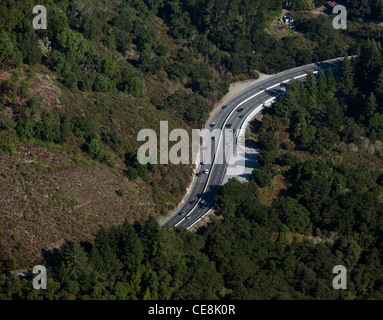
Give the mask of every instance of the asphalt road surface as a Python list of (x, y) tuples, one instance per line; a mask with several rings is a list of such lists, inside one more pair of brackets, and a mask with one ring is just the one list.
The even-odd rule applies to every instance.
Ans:
[[(226, 108), (219, 107), (205, 127), (212, 130), (216, 128), (224, 129), (227, 124), (231, 124), (230, 129), (234, 129), (238, 130), (246, 119), (254, 110), (265, 102), (276, 96), (283, 94), (281, 83), (292, 79), (298, 77), (297, 79), (304, 80), (304, 76), (309, 71), (315, 71), (321, 68), (326, 72), (330, 67), (336, 72), (344, 58), (336, 58), (329, 60), (311, 64), (291, 69), (277, 74), (253, 85), (242, 91), (225, 104)], [(195, 178), (194, 183), (189, 192), (187, 200), (181, 209), (162, 223), (163, 227), (170, 225), (179, 227), (188, 228), (192, 226), (197, 222), (208, 212), (213, 204), (217, 190), (221, 186), (226, 174), (227, 167), (227, 163), (221, 164), (215, 164), (213, 160), (212, 164), (202, 164), (196, 172), (202, 172), (207, 168), (210, 173), (200, 175)], [(219, 137), (217, 137), (213, 143), (218, 143)], [(243, 111), (237, 112), (242, 107)], [(209, 126), (214, 122), (214, 127)]]

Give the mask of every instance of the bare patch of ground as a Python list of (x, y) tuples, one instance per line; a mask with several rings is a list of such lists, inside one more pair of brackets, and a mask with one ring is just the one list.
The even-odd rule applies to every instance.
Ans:
[(313, 235), (307, 236), (299, 234), (288, 233), (287, 235), (287, 239), (288, 239), (290, 243), (294, 241), (303, 242), (307, 241), (311, 242), (315, 244), (323, 243), (327, 243), (331, 245), (339, 238), (342, 237), (340, 233), (335, 231), (331, 231), (328, 235), (325, 236), (321, 234), (314, 236)]
[[(229, 88), (229, 92), (227, 94), (214, 104), (213, 110), (211, 112), (209, 118), (210, 119), (212, 115), (216, 112), (218, 108), (227, 103), (242, 91), (255, 84), (256, 83), (266, 79), (272, 76), (267, 74), (259, 73), (259, 78), (257, 79), (248, 80), (236, 82), (231, 84)], [(209, 121), (208, 119), (207, 124)]]
[(0, 80), (7, 80), (11, 77), (11, 73), (9, 71), (1, 70), (0, 71)]
[(61, 108), (62, 105), (59, 99), (60, 93), (61, 95), (61, 90), (55, 85), (54, 81), (55, 79), (47, 74), (43, 74), (37, 73), (36, 79), (30, 89), (30, 93), (33, 94), (42, 99), (41, 105), (43, 106), (57, 108)]
[(268, 187), (261, 188), (259, 189), (260, 193), (260, 203), (270, 207), (274, 199), (278, 197), (281, 191), (287, 189), (287, 187), (285, 183), (283, 175), (277, 175), (272, 181), (270, 186)]
[(269, 27), (265, 28), (265, 31), (276, 39), (279, 40), (284, 37), (289, 36), (296, 34), (296, 32), (292, 30), (289, 29), (290, 25), (284, 23), (278, 20), (282, 17), (289, 14), (289, 10), (283, 9), (281, 15), (275, 17), (273, 21), (271, 22)]
[[(42, 255), (42, 251), (59, 247), (66, 240), (80, 241), (91, 240), (100, 225), (109, 226), (121, 223), (127, 217), (130, 221), (146, 219), (141, 213), (154, 214), (156, 210), (152, 195), (148, 189), (138, 183), (130, 182), (120, 171), (114, 170), (89, 159), (77, 164), (68, 154), (59, 154), (45, 147), (40, 147), (30, 144), (17, 146), (16, 151), (19, 155), (13, 156), (5, 154), (0, 157), (0, 250), (7, 258), (13, 257), (17, 260), (15, 267), (27, 266)], [(117, 194), (116, 190), (125, 190), (123, 197)]]
[(326, 14), (327, 8), (327, 7), (323, 5), (319, 7), (312, 10), (310, 11), (313, 13), (317, 15), (324, 14)]

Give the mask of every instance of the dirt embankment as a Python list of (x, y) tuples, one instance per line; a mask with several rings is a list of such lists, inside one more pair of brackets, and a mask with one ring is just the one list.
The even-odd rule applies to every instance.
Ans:
[[(15, 262), (11, 269), (28, 267), (43, 255), (44, 251), (59, 247), (65, 240), (78, 241), (92, 240), (94, 234), (102, 224), (106, 227), (122, 223), (126, 217), (131, 221), (148, 218), (142, 213), (157, 214), (152, 191), (139, 182), (132, 182), (126, 178), (120, 169), (123, 163), (117, 163), (115, 168), (111, 168), (96, 161), (70, 147), (73, 143), (63, 146), (38, 142), (20, 142), (10, 134), (8, 138), (0, 135), (0, 139), (9, 139), (15, 151), (12, 157), (7, 151), (0, 155), (0, 260), (14, 258)], [(63, 108), (60, 99), (60, 89), (55, 83), (54, 78), (46, 74), (37, 74), (31, 83), (30, 93), (42, 98), (41, 104), (42, 108)], [(0, 72), (0, 79), (8, 80), (12, 74), (8, 72)]]
[[(231, 84), (229, 88), (229, 92), (227, 94), (214, 104), (213, 110), (211, 112), (209, 118), (210, 119), (212, 115), (216, 112), (218, 108), (227, 103), (242, 91), (253, 85), (258, 82), (262, 81), (274, 75), (269, 75), (261, 73), (259, 73), (259, 78), (257, 79), (248, 80), (236, 82)], [(207, 124), (209, 121), (208, 119)]]

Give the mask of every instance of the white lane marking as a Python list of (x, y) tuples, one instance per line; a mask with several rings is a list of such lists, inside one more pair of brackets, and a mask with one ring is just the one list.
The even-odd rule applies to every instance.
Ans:
[[(228, 120), (237, 109), (240, 106), (257, 96), (262, 93), (263, 93), (271, 88), (278, 86), (282, 83), (287, 83), (291, 80), (284, 80), (286, 81), (279, 82), (276, 84), (266, 89), (267, 90), (262, 90), (244, 100), (235, 107), (233, 109), (227, 117), (222, 127), (224, 127), (226, 123)], [(214, 160), (213, 159), (213, 163), (209, 172), (207, 181), (204, 190), (203, 189), (202, 194), (205, 192), (209, 184), (210, 179), (212, 175), (212, 172), (214, 168), (215, 164)], [(194, 211), (197, 206), (196, 205), (200, 202), (201, 198), (200, 198), (198, 202), (196, 204), (183, 219), (174, 226), (176, 226), (183, 221), (185, 221), (186, 216), (189, 216)], [(305, 74), (294, 77), (293, 79), (298, 79), (307, 76), (307, 72), (310, 72), (305, 70)], [(218, 146), (217, 151), (214, 155), (214, 159), (215, 159), (215, 155), (218, 153), (220, 145), (220, 140), (222, 136), (223, 135), (220, 135), (218, 141)], [(263, 103), (265, 104), (275, 99), (275, 97), (272, 97), (274, 98), (269, 99), (265, 102)], [(210, 210), (202, 216), (196, 221), (198, 221), (207, 214)], [(188, 229), (189, 228), (196, 223), (196, 222), (187, 228)], [(318, 71), (313, 71), (313, 73), (318, 73)], [(234, 102), (238, 101), (237, 100), (237, 99), (233, 101)], [(337, 58), (333, 59), (336, 60)]]
[(209, 210), (194, 222), (189, 226), (185, 229), (189, 229), (197, 223), (209, 213), (210, 213), (211, 209), (209, 209)]
[(280, 83), (278, 83), (274, 85), (267, 88), (265, 89), (268, 90), (269, 90), (280, 85)]

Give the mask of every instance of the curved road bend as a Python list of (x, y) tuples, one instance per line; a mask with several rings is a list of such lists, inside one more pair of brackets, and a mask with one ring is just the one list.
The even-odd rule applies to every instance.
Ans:
[[(238, 130), (246, 119), (254, 109), (268, 100), (281, 94), (281, 83), (292, 79), (293, 78), (302, 79), (308, 71), (315, 71), (321, 68), (326, 72), (331, 66), (333, 71), (337, 70), (344, 58), (333, 59), (298, 67), (284, 71), (257, 83), (239, 93), (228, 102), (225, 109), (218, 108), (211, 118), (210, 123), (216, 123), (213, 129), (218, 128), (224, 129), (222, 125), (230, 123), (232, 129)], [(203, 174), (196, 178), (195, 182), (189, 193), (187, 200), (181, 209), (161, 224), (164, 226), (173, 225), (174, 226), (188, 228), (195, 224), (198, 220), (210, 210), (210, 206), (212, 205), (217, 191), (224, 179), (227, 167), (227, 163), (221, 164), (214, 164), (214, 160), (212, 164), (200, 165), (198, 172), (208, 169), (210, 174)], [(237, 109), (241, 103), (242, 112), (232, 112)], [(181, 217), (180, 212), (186, 213)], [(206, 124), (206, 128), (210, 128), (209, 124)], [(216, 144), (220, 137), (216, 137)], [(201, 204), (201, 200), (204, 200), (205, 204)], [(243, 115), (240, 119), (239, 115)]]

